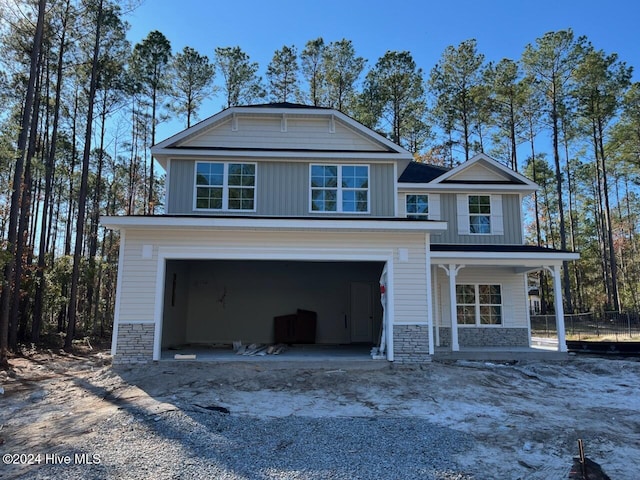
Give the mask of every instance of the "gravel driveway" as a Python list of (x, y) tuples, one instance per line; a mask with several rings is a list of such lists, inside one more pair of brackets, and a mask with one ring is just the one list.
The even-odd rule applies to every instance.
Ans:
[(367, 367), (246, 363), (227, 364), (162, 362), (139, 367), (110, 368), (107, 355), (71, 357), (54, 354), (50, 358), (16, 359), (13, 377), (0, 371), (0, 383), (6, 391), (0, 398), (0, 451), (5, 464), (0, 466), (0, 478), (39, 479), (429, 479), (513, 479), (542, 480), (567, 478), (579, 437), (585, 441), (588, 456), (599, 462), (613, 479), (632, 478), (640, 469), (640, 387), (640, 362), (626, 360), (574, 359), (567, 363), (490, 364), (463, 362), (406, 367), (373, 362)]

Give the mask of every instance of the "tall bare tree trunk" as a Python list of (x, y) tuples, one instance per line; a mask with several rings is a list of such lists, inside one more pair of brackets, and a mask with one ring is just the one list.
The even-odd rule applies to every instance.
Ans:
[(77, 308), (79, 273), (83, 246), (84, 228), (90, 156), (94, 105), (98, 73), (103, 11), (103, 0), (99, 0), (96, 18), (96, 25), (88, 101), (88, 108), (82, 166), (81, 182), (78, 201), (78, 213), (76, 225), (76, 235), (74, 249), (74, 257), (68, 313), (68, 321), (64, 347), (65, 351), (71, 351), (77, 319)]
[[(559, 223), (561, 250), (567, 250), (565, 219), (564, 215), (562, 170), (560, 165), (559, 144), (559, 119), (558, 104), (555, 90), (552, 94), (552, 116), (553, 138), (553, 151), (556, 175), (556, 186), (558, 203)], [(566, 306), (565, 311), (569, 314), (573, 313), (573, 305), (570, 280), (570, 275), (568, 265), (568, 261), (564, 260), (562, 265), (564, 286), (563, 287)], [(552, 88), (554, 89), (558, 86), (554, 83)]]
[(600, 162), (601, 164), (604, 203), (604, 211), (606, 226), (608, 248), (609, 262), (611, 273), (611, 294), (614, 310), (619, 311), (621, 310), (620, 298), (618, 289), (617, 266), (613, 236), (613, 225), (611, 217), (611, 211), (609, 197), (608, 178), (605, 153), (604, 145), (603, 141), (604, 131), (601, 118), (597, 121), (597, 143), (596, 147), (599, 151)]
[[(46, 0), (38, 0), (38, 15), (31, 54), (30, 63), (30, 70), (21, 122), (21, 127), (17, 144), (17, 154), (14, 172), (7, 238), (7, 249), (12, 255), (5, 269), (0, 312), (0, 367), (8, 367), (8, 340), (9, 320), (11, 301), (11, 291), (15, 276), (15, 253), (18, 228), (19, 205), (23, 186), (24, 158), (29, 130), (29, 126), (33, 108), (38, 63), (42, 41)], [(19, 294), (14, 288), (14, 294)]]
[(61, 90), (63, 77), (64, 55), (66, 44), (66, 29), (70, 7), (70, 0), (67, 0), (62, 20), (62, 26), (56, 75), (56, 84), (51, 138), (50, 145), (45, 164), (45, 189), (43, 203), (43, 214), (40, 229), (38, 256), (36, 293), (34, 301), (34, 312), (31, 331), (31, 341), (39, 343), (42, 320), (42, 312), (45, 286), (44, 273), (46, 266), (46, 257), (48, 250), (48, 241), (51, 222), (48, 216), (51, 201), (53, 180), (55, 169), (55, 162), (60, 106), (61, 102)]

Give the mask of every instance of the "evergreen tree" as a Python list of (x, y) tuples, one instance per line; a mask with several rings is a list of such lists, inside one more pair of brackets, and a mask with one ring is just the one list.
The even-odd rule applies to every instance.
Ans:
[(366, 60), (362, 57), (356, 56), (354, 47), (350, 40), (342, 39), (342, 40), (330, 43), (323, 51), (323, 78), (325, 83), (326, 95), (323, 106), (334, 108), (346, 114), (351, 114), (356, 100), (356, 83), (365, 66)]
[(261, 79), (257, 74), (259, 66), (254, 62), (250, 62), (250, 57), (237, 46), (235, 47), (217, 47), (215, 50), (215, 65), (223, 80), (223, 85), (222, 89), (225, 96), (225, 108), (240, 105), (250, 104), (266, 95)]
[[(556, 183), (559, 211), (561, 249), (566, 250), (567, 246), (566, 237), (566, 229), (563, 202), (563, 178), (559, 151), (561, 110), (566, 107), (572, 85), (573, 74), (582, 58), (584, 38), (575, 39), (571, 29), (562, 31), (550, 32), (537, 39), (535, 45), (527, 45), (522, 57), (522, 61), (526, 73), (532, 80), (538, 94), (545, 100), (546, 112), (552, 131), (552, 141), (553, 155), (556, 172)], [(573, 308), (568, 264), (565, 260), (563, 264), (564, 292), (567, 312), (572, 314)]]
[(487, 82), (491, 90), (490, 98), (491, 102), (492, 123), (497, 130), (494, 136), (494, 145), (506, 145), (511, 168), (518, 172), (517, 145), (526, 127), (526, 123), (523, 117), (523, 106), (526, 100), (527, 85), (522, 80), (519, 65), (514, 61), (506, 58), (495, 64), (489, 64), (486, 71)]
[(324, 66), (325, 46), (323, 38), (321, 37), (308, 41), (300, 56), (302, 73), (308, 84), (309, 90), (308, 94), (310, 102), (313, 106), (319, 106), (324, 103)]
[(174, 81), (172, 94), (175, 100), (173, 111), (180, 115), (186, 115), (186, 125), (188, 129), (196, 117), (199, 106), (206, 97), (213, 92), (213, 84), (215, 72), (215, 67), (209, 60), (207, 56), (201, 55), (193, 48), (186, 46), (183, 51), (176, 54), (173, 58), (172, 66)]
[(469, 160), (473, 149), (472, 134), (472, 129), (481, 127), (482, 119), (481, 115), (487, 92), (484, 86), (483, 66), (484, 55), (477, 52), (477, 44), (475, 38), (463, 42), (457, 47), (451, 46), (447, 47), (440, 60), (432, 70), (430, 75), (429, 84), (432, 94), (436, 97), (433, 114), (440, 127), (447, 133), (458, 131), (460, 136), (459, 142), (464, 150), (465, 160)]
[(300, 100), (300, 91), (298, 77), (299, 66), (297, 60), (297, 51), (294, 45), (290, 47), (285, 45), (281, 49), (276, 51), (270, 63), (267, 68), (266, 76), (268, 80), (270, 100), (273, 102), (288, 102)]
[(429, 133), (429, 129), (425, 122), (426, 102), (422, 74), (422, 70), (417, 68), (410, 52), (396, 52), (388, 51), (378, 61), (375, 66), (367, 75), (361, 103), (365, 105), (366, 111), (372, 118), (368, 119), (362, 114), (364, 122), (374, 126), (379, 126), (385, 131), (391, 140), (415, 153), (421, 148)]
[[(171, 46), (169, 40), (160, 32), (156, 30), (149, 33), (143, 41), (135, 45), (131, 64), (134, 77), (145, 95), (150, 100), (151, 108), (151, 145), (155, 144), (156, 127), (159, 122), (159, 106), (163, 97), (170, 91), (169, 69), (168, 67), (171, 56)], [(154, 166), (155, 160), (151, 157), (150, 162), (147, 209), (149, 214), (154, 214), (156, 201), (155, 190), (155, 179)]]
[(576, 86), (572, 93), (577, 102), (578, 112), (588, 123), (597, 165), (601, 174), (602, 195), (604, 202), (603, 209), (606, 231), (605, 243), (610, 272), (610, 304), (615, 311), (621, 310), (617, 273), (617, 262), (613, 236), (613, 224), (609, 188), (608, 159), (605, 147), (608, 125), (618, 112), (620, 99), (630, 84), (632, 70), (623, 63), (619, 62), (616, 54), (608, 55), (589, 46), (582, 60), (574, 72), (574, 78)]

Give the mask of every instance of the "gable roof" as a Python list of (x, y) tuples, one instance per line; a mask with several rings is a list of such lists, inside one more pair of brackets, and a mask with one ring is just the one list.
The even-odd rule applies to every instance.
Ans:
[(517, 191), (525, 193), (531, 193), (539, 188), (534, 182), (483, 153), (481, 153), (451, 169), (412, 162), (402, 174), (399, 180), (406, 187), (426, 188), (437, 190), (468, 190), (472, 184), (474, 190), (490, 190)]
[(206, 155), (219, 156), (223, 155), (270, 158), (299, 157), (302, 151), (309, 158), (326, 158), (365, 159), (411, 160), (411, 153), (353, 119), (335, 109), (286, 102), (230, 107), (174, 135), (152, 147), (150, 152), (163, 166), (168, 158), (178, 156), (202, 157)]

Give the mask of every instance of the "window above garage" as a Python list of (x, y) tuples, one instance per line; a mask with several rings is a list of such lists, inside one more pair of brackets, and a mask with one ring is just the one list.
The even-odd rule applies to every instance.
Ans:
[(221, 211), (244, 211), (253, 212), (257, 209), (255, 203), (256, 175), (257, 167), (255, 163), (220, 162), (196, 162), (195, 175), (195, 183), (194, 208), (198, 210)]
[(343, 165), (311, 164), (310, 169), (310, 212), (362, 213), (369, 213), (369, 165)]

